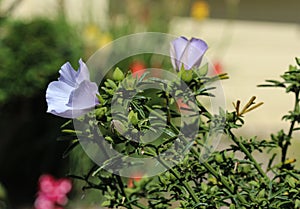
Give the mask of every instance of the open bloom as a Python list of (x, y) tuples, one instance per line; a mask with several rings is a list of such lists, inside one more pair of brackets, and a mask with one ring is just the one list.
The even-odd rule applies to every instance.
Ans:
[(66, 118), (75, 118), (86, 113), (92, 109), (95, 105), (99, 103), (96, 95), (98, 94), (98, 87), (96, 83), (90, 81), (90, 77), (88, 69), (85, 63), (80, 59), (79, 62), (79, 68), (76, 72), (72, 67), (69, 62), (65, 63), (61, 68), (59, 72), (60, 74), (58, 81), (54, 81), (49, 84), (46, 93), (46, 99), (48, 106), (47, 112), (51, 113), (58, 116)]
[(183, 37), (179, 37), (171, 42), (170, 54), (173, 67), (178, 70), (182, 70), (182, 64), (185, 70), (190, 70), (190, 69), (199, 67), (200, 65), (204, 54), (208, 48), (207, 44), (203, 41), (203, 40), (195, 38), (191, 38), (189, 41), (187, 38)]

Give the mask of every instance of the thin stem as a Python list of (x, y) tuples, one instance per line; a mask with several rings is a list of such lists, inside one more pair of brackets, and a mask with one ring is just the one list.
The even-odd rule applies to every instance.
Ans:
[(129, 209), (132, 209), (131, 203), (129, 202), (129, 198), (128, 198), (126, 193), (124, 189), (124, 185), (122, 180), (120, 176), (120, 175), (117, 174), (116, 176), (118, 184), (119, 184), (119, 186), (121, 193), (124, 197)]
[[(282, 149), (282, 150), (281, 162), (283, 165), (286, 160), (287, 151), (290, 144), (290, 140), (292, 136), (294, 127), (296, 122), (295, 118), (291, 123), (288, 134), (288, 137), (283, 146)], [(298, 107), (299, 101), (299, 91), (296, 91), (295, 93), (295, 97), (294, 112), (296, 112)]]
[(183, 183), (180, 177), (180, 174), (175, 170), (169, 166), (158, 156), (158, 158), (157, 158), (159, 162), (173, 174), (179, 182), (183, 184), (183, 185), (187, 191), (191, 196), (196, 203), (196, 204), (200, 203), (200, 201), (194, 192), (194, 191), (187, 182), (183, 181)]
[[(123, 196), (124, 197), (127, 204), (128, 204), (128, 208), (131, 209), (133, 208), (131, 204), (131, 202), (130, 202), (125, 190), (124, 189), (124, 185), (121, 177), (119, 176), (121, 175), (116, 174), (115, 177), (116, 175), (117, 182), (119, 186), (120, 191)], [(106, 150), (105, 148), (104, 150), (103, 143), (105, 142), (101, 141), (100, 143), (100, 147), (103, 153), (108, 160), (108, 156), (109, 156)]]
[[(234, 188), (231, 187), (229, 182), (213, 168), (209, 163), (202, 159), (198, 152), (193, 148), (195, 147), (191, 147), (191, 152), (201, 161), (203, 165), (213, 176), (219, 180), (232, 195), (236, 195), (238, 199), (239, 199), (241, 203), (245, 204), (247, 203), (243, 196), (242, 196), (237, 193), (235, 193)], [(179, 134), (180, 132), (176, 126), (171, 123), (171, 125)], [(185, 142), (186, 143), (187, 143), (184, 137), (182, 137)]]
[[(222, 183), (225, 187), (232, 195), (236, 195), (238, 199), (241, 203), (245, 204), (247, 203), (243, 196), (242, 196), (237, 193), (235, 193), (234, 188), (232, 188), (227, 180), (221, 175), (210, 165), (204, 160), (201, 157), (197, 151), (192, 147), (191, 148), (191, 152), (200, 160), (205, 168)], [(187, 182), (183, 182), (184, 187), (185, 187), (196, 203), (199, 203), (199, 200), (190, 186)], [(167, 165), (166, 166), (162, 160), (158, 157), (158, 159), (162, 164), (164, 166), (168, 169), (170, 169), (170, 171), (179, 181), (180, 179), (180, 177), (178, 173)], [(180, 133), (180, 130), (170, 121), (169, 120), (169, 125), (178, 133)], [(211, 116), (211, 115), (201, 104), (202, 109), (201, 110), (205, 112)], [(182, 137), (185, 142), (187, 143), (185, 138), (183, 137)], [(199, 104), (199, 101), (196, 100), (197, 104)], [(167, 101), (168, 103), (168, 98)]]
[(243, 152), (250, 161), (253, 162), (253, 163), (255, 167), (261, 175), (266, 181), (267, 182), (269, 182), (269, 179), (265, 172), (263, 171), (261, 167), (257, 162), (252, 155), (239, 139), (233, 134), (231, 130), (227, 130), (227, 131), (231, 138), (234, 142)]
[(169, 104), (170, 103), (169, 100), (169, 95), (166, 95), (166, 101), (167, 115), (167, 124), (170, 124), (171, 116)]
[[(191, 150), (192, 153), (196, 155), (198, 159), (202, 162), (203, 166), (216, 178), (222, 183), (229, 192), (233, 195), (235, 194), (234, 188), (231, 187), (228, 181), (213, 168), (207, 161), (203, 160), (196, 150), (192, 147)], [(236, 194), (237, 198), (239, 199), (241, 203), (245, 204), (247, 203), (243, 196), (242, 196), (237, 193)]]

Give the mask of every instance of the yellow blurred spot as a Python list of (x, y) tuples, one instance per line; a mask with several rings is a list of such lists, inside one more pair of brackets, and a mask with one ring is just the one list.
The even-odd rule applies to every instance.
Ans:
[(98, 26), (92, 24), (87, 26), (84, 29), (84, 36), (85, 42), (88, 47), (93, 47), (100, 48), (113, 40), (110, 34), (105, 32), (102, 32)]
[(192, 5), (191, 11), (191, 15), (192, 17), (197, 19), (200, 20), (204, 19), (208, 17), (210, 13), (209, 6), (207, 2), (203, 0), (199, 0), (201, 1), (195, 1)]
[(102, 34), (100, 38), (98, 40), (98, 46), (99, 48), (111, 42), (112, 41), (112, 37), (110, 35), (106, 33), (107, 34)]

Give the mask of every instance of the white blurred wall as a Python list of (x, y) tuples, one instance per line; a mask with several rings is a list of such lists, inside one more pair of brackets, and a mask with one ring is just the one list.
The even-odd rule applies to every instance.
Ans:
[(257, 84), (263, 84), (265, 79), (279, 79), (279, 75), (283, 74), (288, 68), (289, 64), (296, 64), (294, 57), (300, 57), (300, 29), (299, 25), (292, 23), (259, 22), (253, 21), (229, 21), (225, 20), (209, 19), (202, 21), (196, 21), (190, 18), (175, 18), (172, 22), (170, 28), (170, 33), (178, 35), (184, 35), (188, 37), (198, 37), (204, 39), (209, 44), (209, 49), (207, 54), (208, 58), (220, 60), (229, 75), (230, 79), (223, 82), (224, 93), (226, 98), (228, 110), (233, 110), (232, 102), (240, 99), (244, 105), (251, 96), (257, 96), (257, 102), (263, 101), (264, 105), (245, 116), (246, 125), (243, 131), (249, 132), (252, 136), (256, 134), (268, 137), (270, 132), (276, 131), (286, 127), (288, 123), (281, 121), (281, 117), (293, 108), (293, 98), (285, 93), (283, 89), (269, 88), (258, 88)]
[[(108, 12), (108, 0), (21, 0), (15, 10), (13, 10), (12, 17), (17, 18), (26, 19), (38, 16), (52, 17), (58, 13), (59, 9), (59, 2), (63, 2), (64, 7), (66, 16), (70, 21), (75, 22), (90, 22), (99, 23), (102, 25), (106, 25)], [(5, 11), (12, 3), (17, 0), (2, 0), (0, 6), (0, 11)]]

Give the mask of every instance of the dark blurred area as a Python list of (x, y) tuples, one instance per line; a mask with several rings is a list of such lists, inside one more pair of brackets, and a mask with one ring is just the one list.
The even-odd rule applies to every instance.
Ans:
[(46, 88), (49, 82), (57, 79), (59, 67), (67, 61), (76, 64), (82, 53), (82, 43), (76, 31), (62, 18), (58, 18), (54, 20), (44, 19), (36, 19), (28, 21), (10, 20), (4, 18), (0, 24), (0, 98), (0, 172), (0, 181), (6, 189), (7, 203), (10, 208), (20, 208), (20, 204), (29, 203), (33, 204), (37, 188), (37, 184), (39, 176), (44, 173), (50, 173), (53, 175), (64, 176), (67, 161), (62, 159), (62, 154), (67, 145), (66, 143), (55, 141), (60, 134), (60, 127), (66, 120), (46, 113), (47, 107), (45, 99)]

